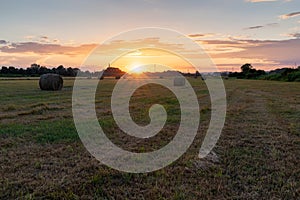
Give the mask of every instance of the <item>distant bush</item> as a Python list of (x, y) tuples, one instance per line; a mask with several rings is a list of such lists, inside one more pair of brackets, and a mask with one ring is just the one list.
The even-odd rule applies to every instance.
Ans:
[(6, 74), (1, 74), (0, 72), (0, 77), (23, 77), (23, 75), (21, 74), (10, 74), (12, 73)]
[[(283, 69), (279, 69), (275, 70), (269, 74), (264, 76), (260, 77), (261, 80), (266, 80), (281, 81), (296, 82), (300, 82), (300, 70), (298, 69), (285, 68)], [(273, 72), (276, 71), (278, 72)]]
[[(49, 73), (54, 73), (63, 76), (75, 77), (80, 70), (81, 69), (75, 68), (70, 68), (72, 67), (66, 68), (65, 68), (61, 65), (56, 68), (52, 68), (52, 69), (44, 67), (46, 66), (41, 66), (37, 64), (31, 64), (31, 66), (25, 69), (22, 68), (18, 68), (11, 66), (8, 67), (4, 66), (0, 69), (0, 77), (38, 77), (41, 75)], [(84, 72), (86, 76), (92, 74), (89, 72)], [(81, 74), (83, 74), (82, 71)]]
[(257, 70), (250, 64), (246, 64), (241, 67), (241, 72), (233, 72), (229, 73), (229, 77), (235, 77), (239, 79), (255, 79), (264, 80), (281, 81), (295, 82), (294, 81), (300, 82), (300, 65), (297, 69), (291, 68), (282, 68), (273, 70), (267, 73), (265, 71), (261, 70)]
[(250, 64), (248, 63), (241, 66), (241, 72), (233, 72), (229, 73), (228, 77), (235, 77), (239, 79), (258, 79), (262, 76), (266, 74), (267, 73), (263, 70), (257, 70)]
[(259, 79), (266, 80), (272, 80), (281, 81), (282, 79), (282, 75), (280, 74), (270, 74), (268, 75), (263, 76)]
[(289, 82), (290, 80), (292, 82), (293, 81), (300, 82), (300, 71), (296, 71), (294, 72), (293, 72), (289, 74), (288, 74), (287, 78)]

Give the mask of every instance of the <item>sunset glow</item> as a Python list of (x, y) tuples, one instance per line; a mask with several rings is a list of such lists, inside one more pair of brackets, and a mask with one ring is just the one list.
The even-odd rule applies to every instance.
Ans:
[(160, 65), (167, 66), (174, 70), (178, 70), (180, 71), (187, 72), (191, 71), (192, 72), (196, 71), (194, 67), (189, 63), (183, 59), (179, 56), (166, 51), (161, 50), (157, 49), (140, 49), (134, 52), (130, 52), (120, 57), (111, 64), (114, 66), (119, 66), (122, 70), (127, 71), (132, 71), (136, 73), (160, 71), (166, 70), (160, 68)]
[(131, 72), (136, 74), (140, 74), (144, 72), (145, 72), (141, 67), (140, 69), (137, 65), (137, 67), (132, 67), (134, 68), (130, 69)]

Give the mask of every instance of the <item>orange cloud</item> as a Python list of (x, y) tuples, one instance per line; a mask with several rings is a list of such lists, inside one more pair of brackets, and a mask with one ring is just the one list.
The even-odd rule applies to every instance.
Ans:
[(202, 42), (208, 51), (211, 52), (210, 54), (217, 65), (218, 66), (232, 67), (240, 66), (246, 62), (251, 63), (256, 67), (262, 69), (271, 69), (271, 68), (294, 65), (295, 62), (300, 64), (300, 60), (298, 51), (300, 44), (300, 39), (291, 39), (289, 40), (284, 40), (280, 41), (272, 40), (221, 40), (206, 40)]
[(290, 13), (282, 15), (279, 16), (280, 19), (288, 19), (293, 17), (300, 16), (300, 12), (293, 12), (291, 13)]
[(21, 43), (14, 43), (6, 45), (7, 46), (0, 47), (0, 51), (2, 52), (9, 53), (26, 53), (30, 52), (40, 54), (57, 54), (72, 55), (85, 54), (92, 50), (92, 49), (96, 47), (96, 45), (94, 44), (86, 44), (78, 46), (63, 46), (59, 44), (47, 44), (35, 42), (23, 42)]

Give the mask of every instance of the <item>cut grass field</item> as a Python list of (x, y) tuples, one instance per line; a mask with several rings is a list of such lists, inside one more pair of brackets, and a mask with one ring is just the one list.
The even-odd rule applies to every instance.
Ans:
[[(216, 155), (200, 160), (197, 155), (208, 126), (210, 117), (210, 109), (209, 94), (203, 81), (199, 79), (189, 79), (199, 99), (201, 119), (199, 130), (194, 142), (185, 154), (177, 161), (163, 169), (145, 174), (131, 174), (117, 171), (102, 164), (90, 155), (82, 144), (77, 134), (72, 117), (72, 90), (73, 80), (65, 80), (63, 91), (41, 91), (38, 87), (38, 80), (0, 80), (0, 199), (13, 199), (21, 197), (23, 199), (119, 199), (300, 199), (300, 84), (268, 81), (244, 80), (224, 80), (228, 104), (226, 122), (221, 137), (213, 151)], [(180, 111), (178, 102), (173, 94), (165, 88), (155, 85), (144, 86), (136, 91), (130, 102), (130, 112), (135, 122), (142, 125), (149, 123), (148, 109), (154, 102), (164, 105), (168, 114), (167, 122), (163, 130), (154, 137), (144, 140), (131, 137), (119, 130), (112, 117), (110, 106), (110, 96), (116, 80), (108, 79), (102, 81), (103, 87), (97, 89), (96, 108), (100, 123), (109, 138), (116, 144), (124, 149), (136, 152), (146, 152), (158, 149), (170, 142), (176, 133), (180, 119)]]

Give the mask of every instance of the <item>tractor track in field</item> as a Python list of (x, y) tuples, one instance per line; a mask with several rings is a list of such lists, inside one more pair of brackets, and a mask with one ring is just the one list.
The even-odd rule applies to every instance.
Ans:
[(280, 199), (288, 197), (292, 199), (300, 196), (299, 173), (300, 161), (300, 138), (291, 132), (288, 120), (279, 114), (273, 111), (268, 100), (274, 98), (271, 92), (252, 90), (245, 90), (236, 88), (228, 93), (228, 113), (229, 117), (218, 146), (221, 158), (223, 158), (223, 165), (225, 173), (228, 177), (228, 185), (233, 196), (249, 199), (255, 199), (267, 196)]

